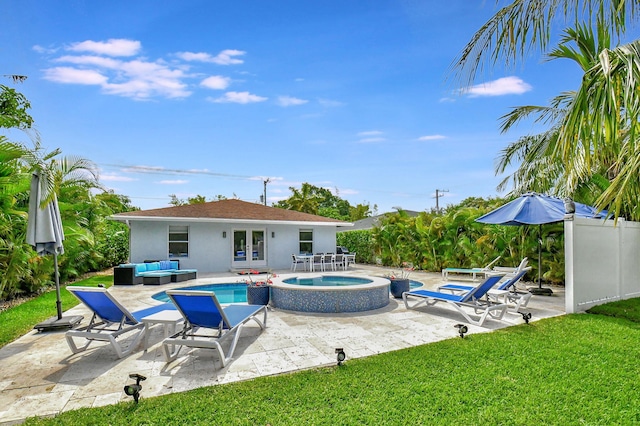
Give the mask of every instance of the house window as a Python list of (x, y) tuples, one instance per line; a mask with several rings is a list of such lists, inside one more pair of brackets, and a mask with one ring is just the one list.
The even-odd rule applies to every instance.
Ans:
[(169, 226), (169, 258), (182, 257), (188, 257), (189, 251), (189, 226)]
[(313, 230), (306, 229), (301, 229), (299, 232), (299, 253), (313, 253)]

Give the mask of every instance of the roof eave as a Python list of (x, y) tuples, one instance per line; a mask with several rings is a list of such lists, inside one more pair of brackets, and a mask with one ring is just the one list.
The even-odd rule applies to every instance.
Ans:
[(310, 226), (334, 226), (349, 227), (353, 226), (353, 223), (340, 221), (334, 222), (304, 221), (274, 220), (246, 219), (211, 218), (176, 217), (148, 216), (125, 216), (120, 215), (116, 216), (109, 216), (108, 219), (122, 222), (143, 221), (182, 222), (198, 222), (221, 223), (273, 224), (303, 225)]

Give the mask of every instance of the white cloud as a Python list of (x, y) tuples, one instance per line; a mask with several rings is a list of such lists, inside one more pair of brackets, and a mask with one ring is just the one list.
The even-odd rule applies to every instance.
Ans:
[(51, 54), (56, 53), (58, 49), (56, 48), (47, 48), (43, 46), (37, 45), (35, 45), (31, 48), (35, 51), (42, 54)]
[(433, 135), (430, 135), (422, 136), (417, 139), (420, 141), (429, 141), (434, 140), (445, 139), (445, 136), (437, 134)]
[(180, 185), (189, 183), (189, 181), (187, 180), (163, 180), (156, 183), (162, 184), (171, 185)]
[(78, 52), (90, 52), (103, 55), (112, 56), (134, 56), (141, 50), (141, 44), (139, 41), (123, 39), (110, 39), (105, 42), (89, 40), (72, 44), (67, 50)]
[(100, 177), (100, 181), (117, 182), (127, 182), (136, 181), (137, 179), (129, 177), (119, 175), (111, 174), (101, 174)]
[(59, 83), (76, 84), (89, 84), (100, 85), (105, 93), (133, 98), (138, 100), (147, 99), (153, 96), (161, 96), (169, 98), (181, 98), (189, 96), (191, 92), (187, 90), (187, 85), (183, 81), (187, 76), (183, 70), (176, 68), (172, 68), (161, 62), (152, 62), (141, 60), (122, 61), (98, 56), (64, 56), (55, 60), (59, 62), (69, 62), (81, 66), (77, 68), (67, 67), (57, 67), (44, 70), (45, 79)]
[(307, 100), (301, 99), (293, 97), (287, 96), (280, 96), (277, 101), (278, 105), (285, 107), (292, 106), (302, 105), (307, 103), (309, 101)]
[(182, 70), (169, 68), (164, 64), (136, 60), (123, 63), (120, 70), (128, 81), (122, 82), (111, 83), (103, 85), (104, 92), (140, 99), (145, 99), (155, 95), (159, 95), (171, 98), (180, 98), (189, 96), (192, 93), (186, 89), (187, 85), (181, 81), (185, 76)]
[(208, 53), (200, 52), (196, 53), (192, 52), (181, 52), (177, 53), (178, 57), (186, 61), (190, 61), (214, 63), (221, 65), (229, 65), (242, 64), (244, 61), (235, 57), (244, 55), (247, 52), (233, 49), (227, 49), (222, 51), (218, 55), (214, 56)]
[(91, 70), (79, 69), (67, 67), (56, 67), (44, 70), (44, 79), (58, 83), (71, 84), (96, 85), (104, 85), (108, 80), (108, 78), (97, 71)]
[(506, 77), (485, 83), (476, 85), (464, 90), (463, 93), (469, 95), (470, 97), (489, 96), (499, 96), (513, 94), (522, 94), (531, 90), (532, 86), (517, 77), (512, 76), (510, 77)]
[(85, 55), (77, 56), (65, 55), (54, 60), (57, 62), (66, 62), (81, 65), (95, 66), (100, 67), (112, 69), (116, 69), (121, 66), (123, 62), (119, 60), (100, 56), (89, 55)]
[(226, 92), (222, 97), (214, 99), (210, 99), (214, 102), (219, 103), (237, 103), (244, 104), (260, 102), (266, 101), (268, 98), (252, 94), (246, 91), (244, 92), (235, 92)]
[[(56, 83), (69, 84), (96, 85), (101, 87), (103, 93), (131, 98), (138, 100), (145, 100), (155, 97), (162, 97), (172, 99), (189, 97), (192, 93), (193, 80), (204, 74), (190, 71), (192, 64), (175, 61), (170, 63), (161, 58), (150, 60), (144, 57), (120, 58), (115, 57), (127, 57), (137, 55), (142, 49), (141, 43), (135, 40), (119, 39), (110, 39), (106, 41), (97, 41), (89, 40), (70, 44), (66, 47), (67, 53), (52, 59), (54, 63), (66, 65), (48, 68), (43, 71), (45, 79)], [(238, 56), (245, 55), (244, 51), (227, 49), (215, 56), (205, 53), (196, 53), (184, 52), (177, 55), (185, 61), (197, 61), (227, 65), (244, 62)], [(248, 103), (264, 101), (268, 99), (245, 92), (229, 92), (214, 102)], [(231, 78), (218, 75), (211, 75), (201, 80), (198, 87), (216, 90), (226, 90), (232, 82)], [(39, 46), (34, 46), (34, 50), (43, 54), (52, 52)], [(300, 102), (304, 101), (291, 98), (290, 102)]]
[(215, 75), (216, 76), (211, 76), (204, 79), (200, 84), (202, 86), (210, 89), (219, 90), (223, 90), (227, 88), (231, 83), (231, 79), (223, 76)]
[(357, 135), (360, 136), (377, 136), (383, 134), (383, 131), (373, 130), (371, 131), (363, 131), (358, 133)]
[(357, 141), (360, 143), (373, 143), (382, 142), (386, 141), (386, 139), (382, 137), (371, 137), (369, 138), (362, 138)]

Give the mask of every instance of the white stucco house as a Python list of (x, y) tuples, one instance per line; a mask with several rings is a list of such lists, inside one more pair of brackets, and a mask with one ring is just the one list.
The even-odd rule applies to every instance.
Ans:
[(291, 254), (329, 252), (335, 252), (337, 227), (353, 227), (352, 223), (310, 214), (266, 206), (234, 199), (220, 201), (122, 213), (111, 216), (110, 219), (127, 223), (130, 234), (130, 262), (135, 263), (151, 260), (179, 259), (181, 269), (196, 269), (200, 272), (221, 272), (239, 269), (285, 269), (291, 267)]

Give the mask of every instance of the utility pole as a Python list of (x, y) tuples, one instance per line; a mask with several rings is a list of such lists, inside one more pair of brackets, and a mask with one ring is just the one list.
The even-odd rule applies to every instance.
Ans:
[(270, 181), (270, 178), (268, 178), (264, 180), (263, 181), (264, 188), (263, 193), (263, 200), (265, 207), (267, 204), (267, 185)]
[(440, 214), (439, 202), (439, 198), (442, 197), (444, 192), (449, 192), (449, 190), (446, 190), (436, 189), (436, 193), (435, 197), (436, 201), (436, 213), (439, 214)]

